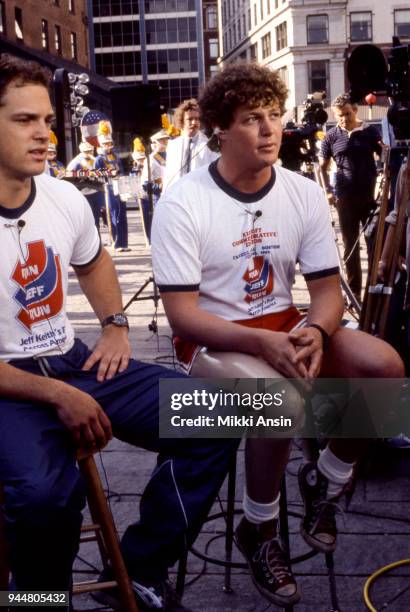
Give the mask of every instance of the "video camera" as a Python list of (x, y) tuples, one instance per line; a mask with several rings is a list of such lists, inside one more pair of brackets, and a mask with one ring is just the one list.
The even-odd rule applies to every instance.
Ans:
[(327, 120), (328, 116), (325, 110), (325, 105), (324, 101), (326, 97), (325, 92), (315, 92), (308, 95), (303, 104), (304, 108), (304, 112), (301, 121), (301, 126), (297, 126), (294, 122), (290, 121), (284, 127), (282, 138), (282, 144), (279, 153), (279, 157), (284, 167), (291, 170), (301, 170), (303, 164), (311, 164), (317, 160), (316, 144), (318, 131), (320, 131)]
[(348, 61), (347, 68), (347, 75), (351, 85), (350, 94), (353, 102), (358, 102), (370, 93), (388, 96), (392, 100), (386, 116), (392, 127), (396, 141), (410, 140), (410, 45), (401, 45), (399, 38), (395, 36), (387, 61), (383, 53), (379, 48), (369, 44), (361, 45), (354, 49)]

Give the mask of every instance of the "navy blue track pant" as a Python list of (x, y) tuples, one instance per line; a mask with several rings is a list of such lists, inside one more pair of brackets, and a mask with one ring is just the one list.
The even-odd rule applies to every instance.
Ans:
[[(73, 349), (66, 354), (46, 358), (46, 365), (54, 376), (90, 394), (99, 402), (110, 418), (115, 436), (122, 440), (158, 453), (157, 466), (142, 496), (140, 507), (140, 521), (128, 527), (120, 544), (131, 578), (157, 581), (166, 577), (168, 568), (174, 564), (185, 548), (194, 541), (228, 470), (229, 464), (240, 440), (212, 440), (158, 439), (158, 378), (183, 376), (172, 370), (132, 360), (126, 371), (103, 383), (96, 381), (96, 366), (91, 372), (82, 372), (81, 368), (90, 351), (77, 339)], [(84, 486), (75, 462), (75, 450), (71, 436), (59, 420), (53, 407), (1, 398), (0, 403), (0, 478), (5, 490), (5, 513), (7, 536), (11, 545), (11, 567), (17, 590), (66, 590), (70, 582), (72, 563), (77, 552), (82, 510), (85, 504)], [(11, 361), (13, 365), (41, 376), (39, 362), (33, 359)]]
[(113, 187), (110, 183), (106, 187), (106, 191), (105, 195), (110, 221), (110, 230), (114, 248), (128, 248), (128, 227), (126, 207), (125, 202), (122, 202), (119, 196), (114, 194)]

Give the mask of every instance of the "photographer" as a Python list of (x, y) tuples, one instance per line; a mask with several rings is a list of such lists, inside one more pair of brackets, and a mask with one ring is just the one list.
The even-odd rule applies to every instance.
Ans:
[[(360, 231), (360, 224), (365, 225), (371, 211), (375, 207), (374, 194), (377, 173), (374, 154), (381, 155), (382, 145), (377, 129), (362, 122), (357, 117), (358, 107), (352, 101), (348, 94), (341, 94), (332, 103), (332, 108), (337, 121), (337, 126), (328, 131), (322, 143), (320, 153), (320, 165), (329, 203), (335, 204), (338, 212), (344, 246), (344, 257), (348, 283), (359, 302), (361, 301), (362, 278), (359, 241)], [(337, 167), (335, 189), (334, 193), (330, 186), (327, 172), (333, 157)]]

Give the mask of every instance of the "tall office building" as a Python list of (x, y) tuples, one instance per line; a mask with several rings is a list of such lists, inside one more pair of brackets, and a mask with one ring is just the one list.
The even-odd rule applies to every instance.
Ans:
[[(198, 96), (198, 86), (206, 79), (203, 23), (205, 14), (207, 33), (206, 57), (215, 63), (218, 53), (217, 46), (217, 22), (211, 14), (216, 15), (216, 0), (206, 0), (206, 7), (202, 7), (202, 0), (92, 0), (94, 36), (95, 67), (97, 72), (119, 83), (143, 83), (158, 84), (161, 88), (161, 102), (166, 110), (173, 108), (183, 99)], [(208, 9), (213, 4), (213, 12)]]

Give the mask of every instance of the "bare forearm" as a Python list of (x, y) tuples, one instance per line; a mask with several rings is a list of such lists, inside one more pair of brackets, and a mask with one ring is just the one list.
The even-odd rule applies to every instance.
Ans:
[(25, 400), (34, 401), (50, 405), (54, 405), (60, 401), (60, 399), (67, 389), (67, 385), (61, 381), (26, 372), (6, 363), (0, 363), (0, 396), (20, 400)]
[(104, 249), (99, 260), (87, 270), (81, 269), (75, 269), (82, 289), (99, 320), (102, 321), (111, 314), (117, 313), (122, 311), (122, 298), (119, 284), (113, 261), (107, 252)]
[(331, 278), (317, 281), (311, 281), (308, 286), (311, 301), (307, 317), (307, 322), (318, 324), (330, 335), (336, 331), (340, 325), (344, 310), (343, 298), (340, 287), (340, 282), (339, 275)]
[(259, 335), (258, 330), (253, 329), (222, 319), (199, 308), (190, 306), (190, 307), (179, 309), (178, 316), (173, 320), (170, 316), (170, 322), (175, 334), (182, 338), (216, 350), (233, 351), (245, 352), (257, 355), (260, 351)]

